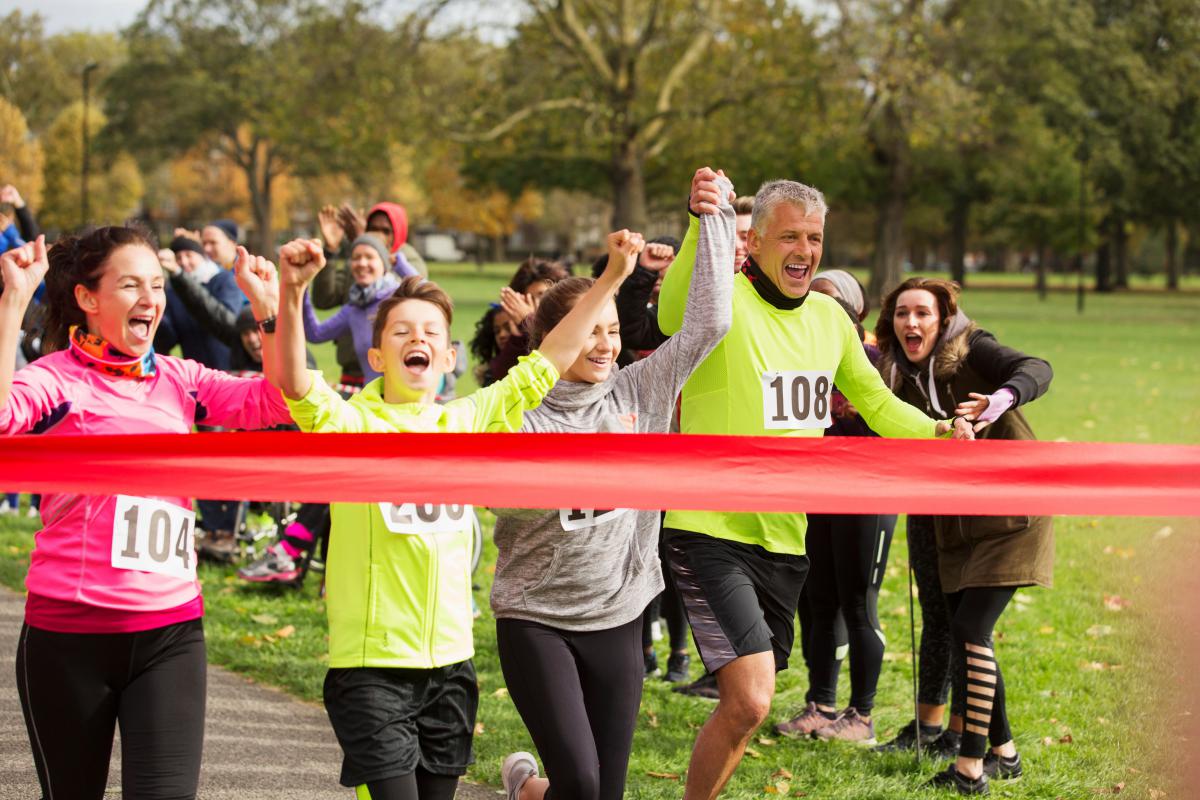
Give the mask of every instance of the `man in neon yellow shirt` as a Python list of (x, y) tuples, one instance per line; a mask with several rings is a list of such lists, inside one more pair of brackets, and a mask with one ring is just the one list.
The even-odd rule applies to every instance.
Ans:
[[(479, 691), (474, 673), (470, 573), (472, 535), (469, 506), (406, 503), (402, 497), (382, 503), (333, 503), (327, 576), (330, 658), (324, 689), (325, 706), (344, 754), (341, 783), (374, 800), (451, 797), (469, 762)], [(518, 430), (524, 412), (537, 406), (583, 349), (600, 315), (638, 259), (610, 259), (609, 267), (534, 351), (498, 383), (442, 406), (433, 402), (443, 375), (453, 369), (457, 358), (449, 339), (453, 303), (435, 283), (410, 275), (378, 307), (368, 359), (382, 375), (347, 402), (306, 366), (302, 312), (305, 289), (326, 263), (320, 242), (300, 239), (281, 247), (276, 381), (299, 428), (313, 432), (473, 432)], [(622, 231), (609, 236), (610, 251), (638, 248), (640, 239)], [(258, 323), (273, 331), (273, 318)]]
[[(820, 191), (794, 181), (771, 181), (756, 194), (747, 241), (748, 259), (735, 279), (732, 329), (683, 386), (680, 429), (685, 433), (773, 436), (821, 436), (830, 422), (830, 394), (834, 382), (874, 430), (884, 436), (922, 438), (953, 434), (957, 438), (972, 438), (970, 424), (934, 420), (892, 395), (868, 360), (848, 316), (832, 299), (808, 289), (820, 264), (827, 207)], [(668, 560), (686, 607), (696, 644), (706, 668), (717, 676), (720, 698), (717, 709), (699, 732), (688, 771), (685, 800), (717, 797), (741, 759), (750, 738), (769, 713), (777, 671), (786, 668), (794, 636), (794, 614), (809, 564), (804, 552), (805, 516), (800, 514), (669, 511), (665, 523)], [(668, 336), (680, 328), (693, 265), (698, 229), (696, 213), (712, 213), (718, 200), (714, 171), (703, 167), (694, 177), (689, 205), (693, 215), (682, 247), (662, 286), (658, 309), (659, 326)], [(763, 480), (802, 481), (803, 475), (775, 475)]]

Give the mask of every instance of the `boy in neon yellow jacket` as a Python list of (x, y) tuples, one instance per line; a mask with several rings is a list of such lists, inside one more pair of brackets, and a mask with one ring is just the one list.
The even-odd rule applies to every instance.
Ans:
[[(478, 691), (474, 673), (470, 584), (471, 510), (464, 506), (402, 503), (350, 504), (333, 504), (327, 589), (331, 665), (325, 681), (325, 705), (344, 753), (341, 782), (376, 800), (398, 797), (450, 797), (470, 761)], [(418, 277), (406, 278), (393, 295), (379, 304), (368, 359), (381, 376), (347, 402), (306, 366), (302, 315), (304, 291), (326, 262), (320, 242), (296, 239), (280, 249), (281, 298), (277, 324), (277, 381), (299, 427), (310, 432), (488, 432), (518, 430), (524, 411), (534, 408), (583, 349), (600, 313), (635, 264), (641, 238), (623, 231), (609, 235), (610, 268), (564, 320), (503, 381), (441, 407), (433, 402), (442, 376), (454, 368), (456, 354), (450, 343), (452, 301), (439, 287)]]

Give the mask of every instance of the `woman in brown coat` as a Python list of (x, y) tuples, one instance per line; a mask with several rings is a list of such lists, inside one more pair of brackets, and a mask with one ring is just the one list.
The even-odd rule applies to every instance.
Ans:
[[(964, 720), (958, 760), (932, 780), (934, 785), (957, 789), (961, 794), (986, 794), (988, 779), (1016, 779), (1022, 770), (1005, 713), (1005, 684), (996, 660), (992, 635), (996, 623), (1019, 586), (1051, 586), (1053, 562), (1053, 528), (1051, 517), (949, 516), (935, 518), (939, 577), (951, 617), (951, 633), (955, 649), (953, 712)], [(878, 366), (884, 379), (898, 396), (940, 419), (953, 412), (974, 421), (980, 439), (1034, 439), (1033, 432), (1018, 408), (1044, 394), (1053, 376), (1047, 362), (1004, 346), (969, 320), (958, 307), (958, 284), (936, 279), (911, 278), (896, 288), (884, 301), (876, 328), (881, 356)]]

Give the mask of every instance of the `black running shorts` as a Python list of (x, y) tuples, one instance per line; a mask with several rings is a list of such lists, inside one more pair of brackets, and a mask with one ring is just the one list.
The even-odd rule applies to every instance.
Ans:
[(478, 688), (473, 663), (469, 661), (434, 669), (364, 668), (329, 669), (324, 682), (324, 702), (330, 721), (344, 754), (340, 782), (349, 787), (414, 773), (418, 765), (430, 774), (461, 777), (472, 760), (472, 741), (478, 705)]
[(707, 670), (712, 673), (739, 657), (764, 652), (774, 652), (777, 672), (786, 668), (795, 636), (795, 616), (799, 595), (808, 571), (808, 556), (772, 553), (762, 547), (680, 530), (665, 529), (667, 560), (684, 603), (698, 650)]

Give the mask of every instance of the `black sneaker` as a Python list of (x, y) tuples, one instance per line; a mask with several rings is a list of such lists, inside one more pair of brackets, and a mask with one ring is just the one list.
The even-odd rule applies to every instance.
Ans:
[(707, 673), (695, 681), (689, 684), (673, 687), (672, 691), (682, 694), (706, 699), (719, 700), (719, 689), (715, 675)]
[(667, 669), (663, 679), (668, 682), (673, 683), (682, 683), (688, 681), (689, 676), (690, 658), (689, 654), (685, 653), (676, 653), (672, 652), (669, 656), (667, 663)]
[(936, 739), (927, 745), (922, 740), (922, 753), (932, 758), (947, 760), (956, 758), (959, 752), (961, 740), (961, 734), (950, 729), (944, 729)]
[(988, 778), (986, 774), (981, 774), (980, 778), (974, 779), (968, 778), (957, 771), (955, 765), (951, 764), (943, 771), (936, 774), (924, 785), (931, 788), (952, 789), (965, 796), (988, 795), (989, 791)]
[(652, 650), (644, 653), (645, 678), (656, 676), (659, 672), (657, 654)]
[[(872, 749), (876, 752), (894, 752), (914, 750), (916, 745), (918, 722), (914, 719), (901, 729), (893, 739)], [(939, 726), (920, 724), (920, 743), (923, 750), (927, 749), (938, 739), (943, 729)]]
[(1022, 764), (1019, 753), (1011, 758), (1000, 756), (990, 750), (983, 759), (983, 770), (990, 780), (1008, 781), (1019, 779), (1023, 773)]

